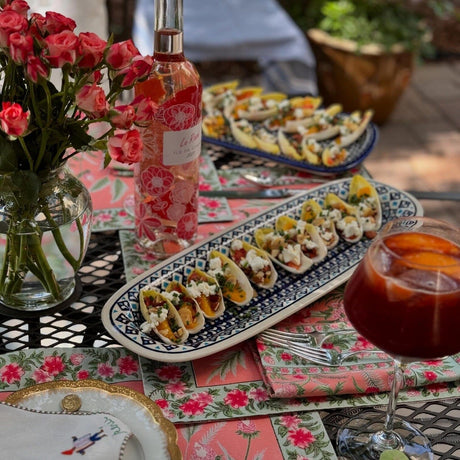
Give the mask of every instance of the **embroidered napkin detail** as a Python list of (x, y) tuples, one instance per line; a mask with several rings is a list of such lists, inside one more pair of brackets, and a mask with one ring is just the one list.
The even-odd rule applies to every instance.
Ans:
[(71, 414), (65, 413), (55, 413), (35, 411), (14, 406), (4, 403), (0, 403), (0, 425), (2, 429), (2, 435), (0, 439), (0, 451), (3, 458), (19, 460), (41, 459), (54, 460), (61, 460), (72, 457), (80, 459), (82, 455), (93, 460), (121, 460), (126, 443), (132, 434), (130, 428), (117, 418), (109, 414), (101, 413), (90, 414), (80, 413)]
[[(297, 357), (284, 348), (273, 346), (258, 338), (256, 342), (255, 360), (260, 370), (264, 381), (273, 397), (281, 398), (330, 397), (337, 395), (361, 395), (389, 391), (393, 377), (393, 364), (385, 354), (371, 355), (360, 355), (338, 367), (327, 367), (315, 364)], [(275, 329), (293, 332), (332, 331), (351, 327), (344, 312), (342, 298), (342, 290), (339, 288), (320, 300), (278, 324)], [(405, 368), (405, 387), (437, 386), (441, 389), (448, 381), (456, 381), (460, 379), (460, 354), (445, 359), (411, 364)], [(334, 348), (339, 351), (354, 350), (375, 350), (375, 347), (363, 338), (355, 334), (347, 336), (335, 337), (323, 347)]]

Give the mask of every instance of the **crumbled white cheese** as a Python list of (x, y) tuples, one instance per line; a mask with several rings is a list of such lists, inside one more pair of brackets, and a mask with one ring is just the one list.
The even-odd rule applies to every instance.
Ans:
[(256, 273), (263, 269), (266, 265), (269, 265), (269, 263), (265, 258), (261, 257), (257, 254), (255, 250), (251, 249), (247, 252), (246, 257), (246, 259), (252, 271), (256, 272)]
[(306, 239), (303, 243), (307, 249), (314, 249), (318, 247), (318, 244), (316, 243), (312, 240)]
[(237, 239), (235, 240), (233, 240), (231, 244), (231, 249), (235, 251), (237, 251), (243, 248), (243, 242), (241, 240)]
[(153, 330), (154, 326), (152, 323), (148, 322), (143, 322), (140, 326), (140, 330), (144, 333), (148, 334)]
[(368, 231), (375, 230), (375, 224), (376, 222), (374, 217), (370, 216), (371, 217), (361, 217), (360, 220), (362, 226), (364, 231)]
[(300, 221), (297, 221), (296, 228), (297, 232), (302, 233), (306, 232), (305, 231), (306, 226), (307, 222), (302, 220), (298, 220)]
[(214, 284), (209, 284), (205, 281), (201, 281), (197, 283), (196, 281), (192, 280), (187, 286), (188, 291), (193, 298), (197, 298), (203, 295), (207, 296), (211, 295), (216, 294), (217, 290), (217, 286)]
[(307, 140), (307, 147), (311, 152), (316, 153), (320, 152), (322, 148), (320, 144), (314, 139), (311, 139), (311, 138)]
[(280, 260), (285, 263), (293, 262), (296, 265), (300, 265), (301, 257), (301, 248), (300, 244), (295, 244), (297, 245), (286, 245), (283, 249), (280, 256)]
[(180, 293), (176, 291), (172, 291), (168, 292), (169, 291), (163, 291), (162, 293), (163, 297), (167, 298), (169, 300), (176, 306), (180, 299)]
[(294, 111), (294, 117), (297, 119), (301, 119), (305, 116), (304, 115), (303, 109), (299, 108), (296, 108)]
[(225, 274), (224, 273), (224, 272), (221, 259), (218, 257), (214, 257), (210, 259), (209, 264), (209, 269), (208, 274), (212, 277), (216, 278), (216, 276)]
[(331, 210), (326, 210), (322, 211), (322, 215), (323, 215), (331, 220), (335, 222), (339, 221), (342, 217), (342, 214), (340, 210), (338, 209), (329, 209)]
[(341, 219), (341, 220), (337, 222), (337, 228), (342, 231), (344, 236), (347, 238), (354, 237), (352, 236), (357, 236), (360, 232), (358, 221), (356, 219), (348, 220), (348, 221), (345, 219)]

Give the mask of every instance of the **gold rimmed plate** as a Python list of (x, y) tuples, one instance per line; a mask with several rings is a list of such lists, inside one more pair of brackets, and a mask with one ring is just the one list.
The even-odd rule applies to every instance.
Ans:
[(143, 458), (151, 460), (170, 458), (172, 460), (181, 460), (182, 456), (177, 444), (177, 432), (173, 424), (164, 417), (160, 408), (154, 402), (144, 395), (132, 389), (116, 385), (110, 385), (98, 380), (89, 379), (81, 381), (55, 381), (38, 384), (15, 392), (7, 397), (6, 402), (17, 406), (40, 411), (57, 412), (62, 411), (63, 399), (71, 395), (80, 400), (81, 404), (80, 411), (87, 412), (102, 412), (109, 413), (118, 418), (129, 426), (134, 435), (132, 444), (128, 443), (123, 460), (139, 460)]

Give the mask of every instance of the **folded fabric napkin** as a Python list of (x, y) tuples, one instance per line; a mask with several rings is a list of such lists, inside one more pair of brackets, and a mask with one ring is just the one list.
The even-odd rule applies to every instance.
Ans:
[(0, 424), (2, 431), (0, 439), (0, 447), (1, 457), (7, 459), (24, 460), (37, 459), (58, 460), (74, 455), (80, 459), (80, 454), (93, 460), (118, 460), (122, 459), (126, 443), (132, 434), (130, 428), (117, 418), (109, 414), (99, 413), (92, 414), (78, 413), (52, 413), (35, 411), (14, 406), (4, 403), (0, 403)]
[[(351, 358), (339, 367), (326, 367), (311, 363), (295, 356), (285, 348), (270, 345), (259, 337), (256, 342), (257, 346), (255, 358), (267, 386), (271, 391), (273, 397), (288, 398), (320, 397), (338, 395), (357, 395), (389, 391), (393, 378), (393, 364), (386, 354), (361, 355)], [(278, 324), (275, 329), (286, 331), (308, 333), (315, 331), (331, 331), (351, 328), (343, 308), (343, 288), (339, 288), (328, 295)], [(441, 387), (450, 381), (460, 380), (460, 354), (445, 359), (411, 364), (405, 368), (405, 387), (418, 387), (426, 385), (437, 385)], [(328, 343), (324, 343), (322, 347), (335, 349), (339, 351), (352, 350), (375, 350), (372, 344), (357, 334), (344, 336), (335, 336)]]

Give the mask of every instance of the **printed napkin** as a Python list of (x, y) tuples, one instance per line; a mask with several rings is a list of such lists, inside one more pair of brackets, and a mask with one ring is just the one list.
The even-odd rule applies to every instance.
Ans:
[[(315, 364), (293, 355), (287, 348), (270, 345), (258, 336), (256, 341), (257, 349), (255, 357), (263, 378), (273, 397), (282, 398), (328, 397), (338, 395), (358, 395), (389, 391), (393, 378), (393, 363), (385, 353), (366, 354), (366, 351), (376, 349), (372, 344), (357, 334), (342, 336), (334, 335), (323, 344), (323, 348), (333, 348), (339, 351), (360, 350), (364, 352), (352, 358), (339, 367), (327, 367)], [(343, 288), (339, 288), (328, 295), (278, 324), (275, 328), (284, 331), (307, 333), (315, 331), (324, 331), (331, 332), (352, 327), (346, 317), (343, 307)], [(460, 354), (445, 359), (411, 364), (404, 369), (406, 387), (435, 386), (442, 388), (446, 386), (446, 382), (460, 380)]]
[(0, 439), (0, 450), (2, 458), (20, 460), (40, 459), (59, 460), (73, 456), (78, 458), (82, 455), (93, 460), (118, 460), (122, 458), (126, 442), (132, 434), (128, 426), (112, 415), (101, 413), (90, 414), (78, 413), (58, 413), (40, 412), (14, 406), (4, 403), (0, 403), (0, 425), (3, 433)]

